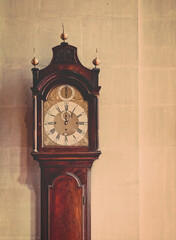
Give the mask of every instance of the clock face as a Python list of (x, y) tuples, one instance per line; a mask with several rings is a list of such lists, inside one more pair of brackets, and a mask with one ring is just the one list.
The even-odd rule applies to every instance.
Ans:
[(50, 92), (46, 102), (44, 102), (43, 131), (43, 144), (46, 146), (75, 146), (73, 145), (80, 146), (88, 146), (88, 104), (83, 98), (80, 92), (75, 88), (69, 85), (62, 85), (55, 88)]

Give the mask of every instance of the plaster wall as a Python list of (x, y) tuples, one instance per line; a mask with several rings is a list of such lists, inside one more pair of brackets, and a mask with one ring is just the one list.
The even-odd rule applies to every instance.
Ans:
[(32, 100), (30, 88), (32, 84), (31, 66), (30, 62), (33, 56), (33, 47), (37, 48), (36, 53), (40, 63), (39, 68), (49, 65), (52, 55), (51, 47), (60, 44), (61, 23), (64, 22), (65, 30), (69, 35), (68, 43), (78, 48), (78, 55), (83, 65), (92, 68), (92, 60), (95, 56), (95, 49), (98, 48), (101, 61), (100, 84), (102, 88), (99, 101), (100, 148), (102, 152), (100, 159), (94, 163), (92, 170), (92, 240), (176, 240), (176, 109), (176, 54), (174, 50), (176, 43), (176, 2), (172, 0), (154, 0), (150, 1), (142, 0), (67, 0), (0, 0), (0, 55), (0, 110), (1, 114), (0, 125), (0, 239), (13, 240), (35, 240), (40, 239), (40, 172), (38, 164), (30, 157), (32, 142)]

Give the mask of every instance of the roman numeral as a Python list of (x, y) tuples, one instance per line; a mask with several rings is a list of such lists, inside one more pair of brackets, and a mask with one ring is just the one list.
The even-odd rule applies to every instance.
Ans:
[(54, 117), (56, 116), (48, 112), (49, 115)]
[(82, 130), (78, 128), (77, 131), (77, 132), (81, 134), (82, 132)]
[(59, 133), (56, 137), (57, 141), (58, 139), (59, 141), (60, 135)]
[(52, 134), (56, 131), (55, 130), (54, 128), (50, 130), (51, 135)]
[(79, 118), (79, 117), (83, 115), (81, 114), (80, 113), (77, 117)]
[(77, 122), (78, 125), (83, 125), (87, 124), (87, 122)]
[(56, 124), (56, 122), (47, 122), (48, 125), (52, 125)]
[(44, 122), (45, 125), (52, 125), (56, 124), (56, 122)]
[(59, 112), (61, 112), (59, 107), (56, 107), (56, 110)]
[(65, 134), (65, 142), (67, 145), (68, 140), (67, 136)]

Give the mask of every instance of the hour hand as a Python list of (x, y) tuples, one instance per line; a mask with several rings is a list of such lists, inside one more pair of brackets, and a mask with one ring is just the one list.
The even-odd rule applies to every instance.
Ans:
[(65, 120), (64, 124), (67, 125), (68, 124), (67, 111), (65, 114)]

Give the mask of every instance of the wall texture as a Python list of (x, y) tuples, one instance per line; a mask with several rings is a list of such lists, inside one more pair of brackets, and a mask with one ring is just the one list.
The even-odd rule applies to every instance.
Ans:
[(0, 240), (35, 240), (40, 239), (40, 171), (37, 163), (33, 161), (30, 155), (32, 143), (32, 99), (30, 89), (32, 83), (31, 66), (30, 62), (33, 56), (33, 47), (35, 47), (37, 56), (40, 62), (40, 68), (47, 66), (51, 60), (52, 54), (51, 48), (60, 43), (61, 23), (64, 22), (66, 32), (69, 34), (69, 43), (77, 47), (80, 60), (85, 66), (92, 68), (91, 62), (95, 55), (95, 49), (98, 48), (101, 61), (100, 85), (102, 85), (99, 114), (100, 122), (100, 147), (102, 154), (99, 160), (95, 162), (92, 171), (92, 240), (176, 240), (176, 88), (176, 49), (176, 0), (95, 0), (0, 0), (0, 55), (0, 109), (1, 113), (0, 126)]

